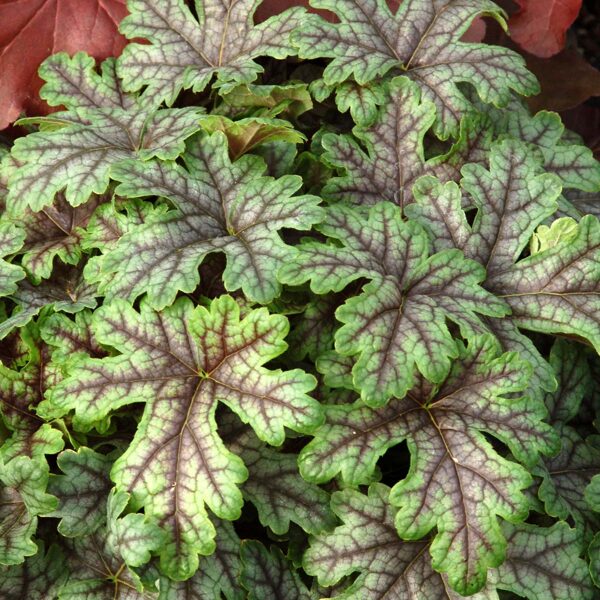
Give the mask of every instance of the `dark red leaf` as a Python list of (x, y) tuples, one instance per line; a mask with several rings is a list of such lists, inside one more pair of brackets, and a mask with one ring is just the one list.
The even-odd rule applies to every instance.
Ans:
[(36, 72), (41, 62), (52, 53), (63, 51), (72, 54), (80, 50), (86, 51), (99, 60), (120, 54), (127, 40), (117, 32), (118, 24), (127, 13), (125, 0), (0, 0), (0, 129), (5, 128), (23, 112), (31, 115), (46, 114), (54, 110), (39, 98), (39, 90), (42, 83)]
[(576, 18), (581, 8), (582, 0), (515, 0), (521, 9), (509, 18), (509, 30), (513, 39), (526, 51), (540, 57), (548, 57), (558, 53), (564, 48), (566, 32)]

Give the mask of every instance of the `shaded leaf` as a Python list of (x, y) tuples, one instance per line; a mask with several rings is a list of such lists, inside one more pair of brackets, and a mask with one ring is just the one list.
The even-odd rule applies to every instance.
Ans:
[(242, 569), (240, 577), (241, 584), (248, 590), (248, 600), (283, 600), (289, 598), (300, 600), (314, 600), (315, 596), (309, 592), (297, 573), (278, 548), (272, 547), (270, 552), (259, 542), (252, 540), (247, 540), (242, 543), (241, 547)]
[(228, 448), (242, 459), (248, 471), (248, 479), (242, 484), (242, 492), (245, 499), (253, 503), (258, 512), (259, 519), (262, 525), (271, 529), (275, 534), (282, 535), (289, 530), (290, 522), (296, 522), (305, 532), (313, 534), (333, 527), (335, 520), (329, 509), (329, 493), (315, 485), (303, 480), (298, 471), (297, 455), (274, 450), (259, 440), (249, 427), (241, 427), (230, 419), (225, 422), (224, 436)]
[(51, 476), (49, 484), (49, 492), (58, 498), (59, 506), (50, 516), (62, 519), (57, 528), (62, 535), (68, 537), (78, 537), (91, 534), (104, 524), (106, 520), (106, 500), (112, 484), (108, 475), (113, 462), (110, 458), (85, 447), (80, 447), (77, 452), (67, 450), (61, 453), (57, 459), (58, 466), (64, 474)]
[(1, 254), (0, 259), (0, 296), (4, 296), (9, 295), (15, 292), (17, 288), (17, 283), (25, 277), (25, 272), (20, 266), (11, 264), (4, 258), (15, 253), (21, 248), (25, 239), (25, 233), (13, 224), (9, 223), (0, 223), (0, 249)]
[(39, 542), (37, 552), (34, 556), (26, 559), (23, 564), (11, 566), (0, 566), (0, 593), (4, 600), (45, 600), (58, 597), (58, 591), (67, 575), (64, 569), (64, 558), (58, 546), (52, 545), (46, 553), (43, 543)]

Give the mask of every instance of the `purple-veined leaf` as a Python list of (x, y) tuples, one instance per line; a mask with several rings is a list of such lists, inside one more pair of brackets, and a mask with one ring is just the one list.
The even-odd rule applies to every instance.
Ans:
[(23, 564), (8, 566), (0, 566), (0, 596), (6, 600), (47, 600), (51, 598), (58, 598), (58, 592), (67, 575), (64, 569), (64, 558), (58, 546), (52, 545), (46, 553), (43, 542), (37, 542), (37, 553), (26, 560)]
[(432, 382), (442, 382), (449, 371), (451, 359), (457, 356), (457, 349), (446, 323), (447, 318), (457, 323), (468, 337), (487, 329), (478, 315), (503, 316), (507, 306), (477, 285), (485, 276), (479, 264), (464, 258), (459, 250), (446, 250), (429, 256), (430, 247), (424, 230), (414, 222), (402, 220), (399, 208), (388, 203), (381, 203), (368, 210), (339, 205), (329, 208), (327, 222), (317, 227), (324, 235), (339, 241), (339, 245), (311, 242), (302, 243), (300, 259), (287, 263), (280, 271), (280, 278), (284, 283), (299, 284), (310, 278), (312, 291), (319, 293), (341, 290), (352, 281), (362, 277), (372, 280), (363, 289), (361, 294), (346, 301), (336, 312), (336, 318), (344, 324), (335, 334), (336, 350), (344, 355), (358, 356), (353, 372), (355, 384), (360, 389), (363, 400), (373, 406), (379, 406), (392, 396), (401, 398), (412, 385), (417, 370)]
[(290, 522), (298, 523), (306, 533), (314, 534), (334, 527), (335, 520), (329, 508), (329, 494), (324, 490), (304, 480), (298, 472), (297, 455), (293, 453), (278, 452), (259, 440), (249, 427), (241, 425), (232, 415), (228, 415), (219, 423), (219, 429), (229, 450), (241, 457), (248, 471), (248, 478), (242, 485), (242, 495), (256, 507), (261, 525), (270, 528), (276, 535), (282, 535), (289, 531)]
[[(446, 575), (438, 573), (432, 568), (429, 553), (430, 539), (405, 541), (399, 538), (394, 527), (394, 511), (388, 502), (389, 488), (381, 484), (375, 484), (369, 487), (368, 497), (357, 491), (347, 490), (333, 493), (332, 507), (343, 523), (332, 532), (314, 537), (304, 559), (304, 565), (308, 572), (318, 577), (321, 584), (330, 585), (357, 571), (359, 575), (354, 582), (341, 593), (332, 597), (340, 600), (401, 598), (405, 600), (458, 600), (463, 597), (451, 588)], [(497, 589), (512, 591), (530, 600), (549, 598), (560, 600), (570, 600), (575, 597), (587, 600), (593, 599), (593, 590), (588, 581), (586, 563), (579, 558), (579, 545), (576, 532), (563, 523), (558, 523), (549, 528), (536, 527), (532, 525), (504, 523), (502, 528), (508, 544), (506, 559), (502, 565), (490, 571), (487, 583), (484, 588), (469, 596), (475, 600), (499, 600)]]
[(210, 309), (194, 307), (184, 298), (159, 314), (143, 302), (140, 314), (122, 300), (107, 304), (94, 313), (94, 329), (99, 342), (118, 350), (122, 354), (102, 359), (84, 359), (74, 368), (70, 378), (54, 388), (49, 400), (37, 412), (53, 414), (76, 409), (75, 425), (89, 426), (120, 407), (136, 402), (146, 402), (147, 406), (136, 436), (126, 452), (116, 463), (111, 475), (119, 488), (131, 491), (137, 506), (144, 506), (147, 515), (157, 520), (169, 532), (169, 540), (162, 546), (161, 559), (164, 570), (175, 579), (188, 579), (198, 567), (198, 553), (211, 554), (214, 550), (214, 528), (206, 512), (207, 505), (219, 518), (237, 519), (243, 502), (239, 486), (247, 477), (248, 472), (242, 460), (227, 449), (218, 434), (214, 414), (218, 403), (223, 402), (252, 427), (262, 440), (278, 446), (284, 441), (284, 427), (309, 432), (322, 421), (319, 405), (305, 394), (314, 387), (314, 378), (300, 371), (269, 371), (261, 366), (285, 350), (284, 338), (288, 328), (287, 320), (281, 315), (269, 315), (265, 308), (251, 311), (240, 321), (239, 308), (232, 298), (225, 296), (211, 302)]
[(202, 557), (197, 571), (191, 578), (185, 581), (174, 581), (166, 577), (161, 578), (159, 600), (209, 600), (223, 597), (227, 600), (245, 600), (246, 595), (239, 582), (238, 577), (242, 569), (240, 554), (240, 540), (231, 524), (221, 520), (214, 519), (213, 523), (216, 530), (216, 550), (210, 556)]
[(541, 161), (523, 143), (507, 140), (493, 146), (490, 155), (490, 170), (475, 164), (463, 167), (462, 187), (469, 193), (477, 211), (473, 225), (469, 225), (461, 204), (461, 191), (455, 183), (440, 184), (433, 178), (422, 179), (414, 190), (417, 203), (407, 207), (407, 213), (430, 230), (435, 250), (459, 247), (469, 257), (486, 266), (487, 278), (483, 286), (510, 305), (512, 322), (517, 326), (547, 333), (565, 333), (587, 339), (596, 349), (600, 348), (600, 280), (597, 276), (600, 260), (600, 223), (591, 215), (583, 217), (578, 226), (577, 234), (552, 247), (518, 261), (536, 226), (556, 211), (560, 188), (557, 176), (539, 173)]
[(47, 463), (40, 457), (32, 458), (25, 456), (18, 456), (0, 466), (0, 565), (13, 565), (23, 563), (24, 559), (37, 553), (38, 547), (31, 539), (37, 528), (37, 515), (49, 513), (55, 509), (57, 504), (56, 498), (46, 493), (49, 469)]
[[(340, 474), (345, 484), (358, 485), (369, 482), (378, 459), (389, 449), (405, 439), (414, 437), (420, 428), (430, 429), (421, 421), (421, 412), (427, 413), (432, 424), (430, 433), (434, 439), (451, 426), (442, 426), (447, 418), (449, 423), (457, 420), (468, 435), (471, 428), (484, 430), (510, 447), (518, 458), (527, 465), (536, 464), (538, 452), (547, 454), (556, 449), (557, 441), (550, 426), (542, 422), (545, 412), (542, 404), (527, 397), (516, 399), (509, 395), (524, 390), (530, 371), (529, 366), (513, 352), (498, 356), (498, 344), (489, 336), (477, 339), (473, 347), (466, 349), (457, 343), (460, 356), (445, 382), (435, 387), (421, 378), (403, 399), (392, 399), (384, 407), (370, 408), (360, 401), (352, 403), (326, 406), (326, 422), (315, 434), (315, 439), (302, 450), (299, 460), (302, 475), (310, 481), (325, 482)], [(319, 361), (319, 369), (328, 373), (325, 382), (343, 384), (342, 380), (334, 381), (332, 376), (337, 368), (327, 354), (328, 362)]]
[(116, 191), (128, 197), (152, 195), (163, 196), (172, 201), (176, 208), (166, 213), (160, 220), (134, 229), (121, 239), (117, 247), (103, 258), (104, 284), (102, 288), (109, 298), (120, 296), (132, 300), (145, 291), (153, 306), (161, 308), (172, 303), (178, 290), (192, 292), (199, 283), (198, 268), (208, 253), (225, 252), (228, 264), (222, 276), (227, 291), (242, 290), (248, 299), (266, 303), (279, 295), (281, 287), (276, 278), (278, 268), (295, 255), (296, 250), (284, 242), (278, 233), (281, 228), (308, 229), (323, 217), (318, 198), (311, 196), (292, 196), (301, 186), (301, 178), (289, 175), (276, 179), (263, 176), (264, 164), (258, 157), (246, 156), (233, 163), (229, 160), (224, 133), (218, 132), (210, 136), (199, 136), (190, 144), (184, 157), (187, 170), (173, 163), (125, 163), (113, 170), (113, 176), (121, 182)]
[(511, 50), (486, 45), (461, 42), (460, 38), (476, 16), (491, 16), (504, 26), (503, 13), (496, 4), (487, 0), (405, 0), (393, 16), (384, 0), (311, 0), (312, 7), (332, 10), (342, 22), (336, 25), (319, 19), (302, 26), (294, 37), (302, 58), (329, 57), (333, 59), (323, 73), (325, 84), (336, 85), (353, 78), (358, 84), (363, 85), (378, 79), (390, 72), (404, 72), (420, 85), (424, 96), (435, 104), (438, 113), (437, 132), (444, 138), (456, 131), (462, 116), (471, 109), (471, 105), (458, 88), (457, 83), (468, 82), (474, 86), (482, 100), (497, 105), (505, 105), (511, 97), (511, 89), (528, 96), (539, 89), (535, 77), (525, 68), (523, 59)]
[(21, 214), (26, 207), (38, 211), (51, 204), (56, 194), (64, 190), (64, 197), (70, 205), (77, 206), (87, 201), (93, 193), (102, 195), (109, 185), (109, 167), (126, 159), (146, 160), (155, 156), (165, 160), (176, 158), (184, 149), (184, 140), (198, 129), (201, 109), (193, 108), (155, 110), (134, 96), (124, 94), (115, 72), (114, 58), (103, 62), (101, 76), (94, 71), (94, 59), (80, 52), (71, 58), (62, 52), (47, 59), (40, 68), (40, 74), (47, 82), (42, 89), (42, 96), (53, 105), (65, 105), (69, 110), (34, 119), (41, 124), (41, 131), (18, 139), (10, 152), (20, 165), (9, 179), (7, 207), (11, 215)]
[(509, 447), (518, 460), (529, 466), (535, 464), (539, 453), (548, 454), (556, 449), (556, 437), (551, 427), (541, 421), (546, 411), (539, 401), (513, 396), (525, 388), (529, 371), (528, 365), (512, 353), (499, 356), (496, 342), (489, 336), (480, 339), (467, 349), (463, 348), (446, 381), (435, 387), (422, 378), (402, 399), (392, 399), (383, 407), (371, 408), (359, 402), (326, 407), (326, 422), (315, 434), (315, 439), (304, 448), (299, 457), (301, 472), (310, 481), (325, 482), (340, 473), (345, 484), (356, 485), (370, 482), (377, 460), (393, 446), (407, 439), (412, 458), (409, 475), (392, 490), (392, 502), (400, 506), (397, 522), (400, 535), (412, 540), (424, 536), (437, 525), (431, 551), (435, 569), (447, 573), (453, 586), (463, 593), (479, 589), (485, 580), (486, 569), (501, 564), (506, 544), (499, 532), (496, 515), (512, 520), (523, 519), (529, 505), (521, 491), (531, 483), (527, 472), (518, 464), (508, 461), (495, 451), (481, 432), (495, 437)]
[[(323, 193), (326, 197), (346, 200), (354, 203), (371, 205), (386, 200), (402, 206), (411, 198), (411, 186), (417, 178), (430, 170), (424, 156), (423, 137), (435, 120), (435, 107), (430, 101), (420, 101), (420, 92), (415, 83), (404, 77), (393, 79), (389, 86), (388, 101), (380, 111), (374, 123), (368, 127), (356, 126), (353, 130), (354, 136), (327, 134), (323, 137), (322, 143), (326, 151), (322, 159), (345, 172), (345, 176), (333, 178), (324, 188)], [(361, 142), (365, 149), (361, 148), (354, 138)]]
[(130, 14), (121, 22), (120, 31), (130, 38), (146, 38), (151, 44), (129, 44), (119, 59), (119, 73), (123, 78), (127, 90), (138, 90), (146, 85), (144, 94), (159, 104), (163, 99), (171, 106), (181, 90), (190, 88), (195, 92), (201, 92), (216, 74), (213, 88), (220, 88), (226, 92), (243, 83), (251, 83), (263, 69), (253, 59), (263, 55), (281, 59), (296, 52), (289, 39), (291, 33), (306, 16), (304, 9), (294, 9), (273, 17), (256, 26), (252, 22), (258, 0), (194, 0), (196, 18), (182, 0), (129, 0), (128, 7)]
[(316, 596), (310, 592), (281, 551), (276, 547), (272, 547), (269, 552), (260, 542), (253, 540), (245, 540), (241, 546), (242, 570), (240, 576), (241, 583), (248, 591), (248, 600), (277, 600), (287, 598), (294, 598), (294, 600), (316, 600)]

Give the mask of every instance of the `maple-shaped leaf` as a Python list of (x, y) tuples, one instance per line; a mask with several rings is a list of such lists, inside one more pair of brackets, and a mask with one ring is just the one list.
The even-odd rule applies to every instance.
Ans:
[(459, 40), (474, 18), (481, 15), (491, 16), (504, 25), (503, 14), (497, 5), (487, 0), (476, 0), (469, 2), (458, 0), (405, 0), (393, 15), (383, 0), (311, 0), (312, 7), (329, 9), (338, 16), (342, 23), (334, 24), (319, 20), (301, 27), (295, 37), (301, 58), (329, 57), (333, 59), (322, 74), (326, 84), (339, 84), (353, 77), (360, 86), (378, 79), (389, 72), (404, 72), (420, 85), (424, 97), (435, 103), (438, 115), (436, 132), (444, 138), (456, 131), (461, 118), (470, 108), (470, 104), (456, 84), (467, 81), (474, 86), (483, 101), (503, 106), (510, 98), (512, 89), (527, 96), (538, 91), (536, 78), (525, 68), (523, 59), (510, 49), (467, 43)]
[(106, 521), (106, 500), (112, 484), (108, 475), (113, 462), (110, 457), (98, 453), (86, 447), (81, 447), (76, 452), (69, 450), (62, 452), (57, 458), (58, 466), (64, 474), (60, 475), (51, 475), (49, 483), (49, 492), (58, 498), (59, 504), (57, 509), (50, 516), (62, 519), (57, 527), (60, 534), (67, 537), (77, 537), (90, 534), (97, 530)]
[(51, 109), (38, 96), (42, 82), (37, 74), (39, 65), (49, 55), (61, 51), (72, 53), (82, 50), (87, 51), (97, 60), (118, 55), (126, 43), (126, 39), (118, 33), (118, 23), (127, 13), (125, 0), (93, 0), (83, 3), (73, 0), (55, 0), (42, 2), (4, 2), (0, 8), (0, 121), (0, 129), (5, 128), (25, 111), (29, 114), (47, 114)]
[(126, 452), (116, 463), (111, 476), (120, 488), (131, 491), (137, 504), (141, 506), (169, 532), (169, 540), (162, 548), (162, 564), (165, 571), (177, 579), (188, 579), (198, 567), (198, 553), (209, 554), (214, 550), (214, 528), (207, 516), (205, 504), (220, 518), (237, 519), (240, 513), (242, 496), (238, 485), (247, 478), (247, 470), (240, 458), (226, 449), (217, 432), (214, 413), (219, 402), (223, 402), (252, 427), (263, 441), (279, 446), (284, 440), (284, 427), (308, 432), (321, 422), (321, 414), (317, 403), (305, 394), (314, 387), (314, 378), (300, 371), (270, 371), (261, 366), (285, 350), (284, 338), (288, 328), (287, 320), (281, 315), (269, 315), (265, 308), (251, 311), (240, 321), (239, 307), (231, 297), (224, 296), (211, 302), (210, 309), (194, 307), (188, 299), (181, 299), (161, 313), (155, 312), (143, 301), (140, 314), (122, 300), (105, 305), (94, 312), (94, 329), (100, 343), (118, 350), (122, 354), (102, 359), (85, 359), (72, 372), (72, 376), (54, 388), (44, 409), (51, 411), (76, 409), (76, 424), (90, 425), (122, 406), (137, 402), (146, 402), (147, 406), (136, 436)]
[(213, 523), (216, 530), (216, 550), (209, 556), (202, 558), (198, 569), (192, 577), (185, 581), (174, 581), (166, 577), (161, 578), (159, 600), (204, 600), (223, 597), (227, 600), (245, 600), (246, 596), (238, 581), (238, 577), (242, 569), (240, 554), (240, 546), (241, 542), (232, 525), (225, 521), (214, 519)]
[(24, 280), (19, 283), (17, 291), (9, 297), (17, 305), (10, 317), (0, 322), (0, 340), (16, 328), (24, 326), (45, 308), (71, 313), (75, 313), (86, 308), (94, 308), (96, 304), (97, 286), (86, 282), (79, 267), (61, 266), (55, 268), (51, 279), (44, 280), (38, 285), (34, 285), (28, 280)]
[(473, 224), (469, 225), (465, 212), (461, 207), (462, 192), (456, 184), (448, 183), (443, 186), (430, 177), (421, 180), (414, 190), (417, 203), (407, 207), (406, 213), (431, 230), (434, 249), (459, 248), (468, 256), (486, 266), (487, 278), (483, 286), (510, 305), (512, 322), (517, 326), (547, 333), (565, 333), (589, 340), (596, 348), (600, 348), (600, 304), (598, 300), (599, 280), (595, 275), (600, 259), (600, 223), (591, 215), (581, 218), (576, 235), (537, 254), (518, 260), (536, 226), (556, 211), (560, 186), (557, 176), (539, 173), (541, 160), (524, 144), (510, 139), (493, 145), (490, 155), (490, 169), (474, 164), (463, 167), (462, 189), (467, 191), (477, 211)]
[[(432, 569), (429, 553), (430, 539), (406, 541), (399, 538), (394, 527), (394, 511), (388, 503), (389, 488), (381, 484), (374, 484), (369, 489), (368, 496), (349, 490), (334, 493), (331, 504), (343, 523), (334, 532), (314, 537), (304, 559), (304, 566), (310, 574), (316, 575), (321, 583), (330, 585), (357, 571), (359, 575), (348, 588), (332, 597), (340, 600), (400, 598), (407, 600), (458, 600), (463, 597), (449, 587), (447, 576)], [(503, 523), (503, 531), (508, 543), (506, 560), (501, 566), (490, 571), (487, 584), (482, 590), (469, 596), (475, 600), (499, 600), (497, 589), (512, 591), (530, 600), (545, 598), (568, 600), (575, 597), (590, 600), (594, 595), (589, 581), (585, 562), (579, 558), (579, 545), (576, 532), (563, 523), (558, 523), (547, 529), (524, 524)]]
[(577, 221), (570, 217), (562, 217), (552, 222), (550, 226), (544, 225), (540, 225), (535, 231), (530, 241), (530, 253), (533, 255), (562, 243), (571, 241), (577, 237), (578, 229)]
[[(326, 151), (321, 158), (344, 172), (344, 176), (332, 178), (323, 189), (324, 196), (348, 201), (358, 204), (374, 204), (383, 200), (390, 201), (402, 206), (411, 198), (411, 189), (415, 179), (428, 172), (424, 155), (423, 137), (435, 120), (435, 106), (427, 100), (421, 101), (419, 87), (405, 76), (393, 79), (389, 86), (389, 99), (379, 112), (374, 123), (368, 127), (355, 126), (353, 136), (329, 134), (323, 135), (322, 144)], [(364, 151), (354, 139), (363, 143)]]
[(201, 92), (216, 74), (216, 81), (212, 86), (222, 88), (226, 91), (241, 83), (251, 83), (264, 69), (253, 59), (266, 56), (282, 59), (295, 52), (289, 36), (305, 16), (304, 9), (293, 9), (255, 26), (253, 22), (253, 14), (257, 4), (256, 0), (194, 0), (196, 17), (183, 2), (176, 0), (130, 0), (127, 5), (131, 14), (122, 21), (120, 31), (130, 38), (146, 38), (151, 44), (129, 44), (119, 60), (119, 72), (125, 81), (126, 89), (135, 91), (147, 85), (145, 93), (158, 102), (164, 100), (171, 106), (181, 90), (191, 88), (195, 92)]
[(289, 262), (280, 270), (280, 278), (284, 283), (298, 284), (310, 278), (312, 290), (317, 293), (339, 291), (352, 281), (364, 276), (372, 281), (363, 288), (361, 294), (346, 301), (336, 312), (336, 318), (344, 324), (335, 334), (336, 350), (344, 355), (359, 355), (352, 374), (364, 401), (373, 406), (381, 405), (392, 396), (402, 397), (412, 385), (417, 368), (427, 379), (438, 383), (444, 380), (450, 366), (451, 359), (457, 356), (456, 346), (446, 324), (447, 318), (457, 323), (468, 337), (485, 328), (478, 315), (502, 316), (506, 311), (505, 304), (477, 285), (486, 276), (479, 264), (464, 258), (459, 250), (446, 250), (430, 256), (428, 239), (423, 229), (415, 223), (403, 221), (398, 207), (388, 203), (380, 203), (368, 210), (339, 205), (329, 208), (327, 221), (317, 228), (325, 235), (339, 241), (339, 245), (311, 242), (303, 243), (299, 260)]
[[(132, 513), (120, 516), (129, 500), (129, 495), (123, 492), (114, 493), (99, 499), (99, 510), (103, 511), (103, 523), (93, 534), (62, 539), (69, 569), (68, 579), (61, 590), (60, 599), (75, 600), (82, 598), (113, 598), (121, 600), (156, 600), (156, 594), (145, 591), (140, 576), (130, 566), (139, 566), (150, 559), (150, 552), (157, 550), (162, 543), (164, 534), (155, 523), (148, 522), (142, 514)], [(84, 495), (87, 485), (85, 480), (79, 481), (74, 480), (74, 486), (79, 485)]]
[(322, 209), (316, 206), (320, 199), (312, 196), (292, 196), (302, 185), (301, 177), (289, 175), (276, 179), (264, 176), (264, 163), (257, 157), (245, 156), (232, 164), (224, 134), (218, 132), (210, 136), (199, 136), (191, 142), (184, 156), (187, 169), (174, 163), (152, 162), (145, 164), (128, 162), (113, 170), (113, 176), (122, 182), (117, 189), (118, 193), (128, 197), (155, 195), (168, 198), (176, 207), (152, 223), (138, 227), (122, 238), (116, 248), (104, 257), (102, 263), (104, 285), (102, 289), (108, 297), (124, 297), (132, 300), (146, 291), (153, 306), (161, 308), (172, 303), (178, 290), (192, 292), (199, 283), (198, 268), (208, 253), (224, 252), (227, 258), (227, 266), (223, 274), (223, 282), (228, 291), (242, 290), (248, 299), (266, 304), (278, 295), (281, 287), (276, 278), (278, 268), (294, 256), (296, 250), (284, 243), (279, 233), (282, 228), (309, 229), (312, 224), (322, 219)]
[(58, 592), (67, 575), (64, 569), (64, 557), (58, 546), (52, 545), (46, 553), (43, 542), (37, 542), (38, 549), (36, 554), (26, 559), (23, 564), (8, 566), (0, 566), (0, 596), (6, 600), (47, 600), (51, 598), (58, 598)]
[(31, 539), (37, 528), (38, 515), (50, 512), (56, 508), (56, 498), (46, 493), (49, 469), (47, 464), (43, 459), (24, 456), (19, 456), (4, 464), (0, 464), (0, 565), (12, 565), (22, 563), (26, 556), (34, 555), (38, 551), (38, 547)]
[[(70, 205), (77, 206), (87, 201), (93, 193), (103, 194), (109, 185), (109, 167), (126, 159), (145, 160), (155, 156), (165, 160), (176, 158), (184, 149), (184, 140), (199, 128), (200, 109), (192, 108), (154, 110), (134, 96), (125, 94), (115, 73), (114, 58), (103, 62), (101, 74), (96, 73), (94, 59), (81, 52), (70, 58), (65, 53), (52, 56), (40, 67), (40, 73), (47, 82), (41, 93), (51, 104), (66, 106), (68, 110), (46, 118), (36, 119), (43, 126), (41, 131), (17, 139), (11, 151), (19, 166), (9, 179), (8, 210), (14, 214), (22, 212), (27, 206), (36, 212), (51, 204), (56, 194), (64, 190), (64, 197)], [(48, 128), (48, 124), (57, 126)]]
[(249, 427), (244, 427), (232, 419), (226, 419), (220, 425), (228, 448), (242, 459), (248, 471), (248, 477), (241, 487), (245, 499), (253, 503), (258, 512), (259, 519), (262, 525), (271, 529), (275, 534), (282, 535), (289, 530), (290, 522), (296, 522), (305, 532), (313, 534), (333, 527), (335, 520), (329, 509), (329, 494), (315, 485), (304, 481), (298, 472), (297, 455), (274, 450), (259, 440)]
[(521, 519), (527, 512), (527, 502), (521, 491), (531, 480), (522, 466), (502, 458), (485, 439), (481, 432), (494, 436), (509, 447), (518, 459), (528, 465), (535, 464), (538, 453), (548, 454), (555, 450), (556, 440), (552, 428), (541, 421), (545, 414), (543, 405), (526, 397), (519, 399), (512, 397), (525, 388), (529, 367), (513, 353), (498, 356), (496, 342), (490, 336), (480, 339), (467, 349), (463, 348), (447, 379), (437, 387), (422, 379), (401, 399), (392, 399), (385, 406), (373, 409), (360, 402), (326, 407), (326, 423), (315, 435), (315, 439), (301, 452), (299, 461), (302, 475), (312, 481), (325, 482), (340, 473), (345, 483), (355, 485), (371, 482), (377, 460), (391, 447), (405, 440), (413, 457), (408, 478), (397, 484), (392, 493), (392, 501), (402, 507), (396, 520), (400, 535), (409, 539), (419, 539), (436, 526), (438, 531), (431, 549), (435, 569), (448, 573), (452, 585), (462, 593), (479, 589), (485, 579), (486, 568), (500, 565), (504, 555), (505, 543), (499, 531), (496, 515), (512, 520)]
[(248, 592), (247, 600), (276, 600), (286, 598), (294, 598), (294, 600), (316, 600), (316, 596), (309, 591), (299, 575), (280, 550), (276, 547), (272, 547), (270, 551), (260, 542), (253, 540), (245, 540), (241, 545), (242, 570), (240, 576), (240, 582)]
[[(433, 571), (429, 554), (430, 539), (406, 541), (399, 538), (394, 523), (395, 510), (389, 503), (389, 488), (381, 484), (374, 484), (369, 487), (368, 496), (350, 489), (335, 492), (332, 497), (332, 508), (342, 522), (333, 532), (317, 536), (311, 540), (310, 547), (304, 555), (303, 566), (308, 573), (317, 577), (322, 585), (329, 586), (358, 571), (360, 575), (341, 593), (333, 597), (339, 600), (399, 598), (406, 600), (437, 600), (443, 598), (450, 600), (458, 600), (461, 596), (449, 588), (446, 576)], [(471, 597), (477, 600), (493, 600), (498, 597), (491, 594), (477, 593)]]
[(46, 454), (57, 454), (64, 446), (61, 432), (39, 418), (34, 411), (43, 400), (46, 392), (57, 380), (56, 367), (50, 362), (50, 351), (40, 338), (36, 328), (29, 327), (21, 331), (21, 339), (27, 353), (26, 364), (19, 368), (14, 368), (10, 365), (0, 364), (0, 411), (4, 424), (11, 433), (0, 447), (0, 460), (6, 461), (18, 456), (40, 457)]
[(12, 264), (6, 260), (6, 257), (16, 253), (22, 246), (25, 239), (25, 233), (14, 225), (15, 224), (3, 222), (0, 225), (0, 296), (4, 296), (9, 295), (15, 292), (17, 288), (17, 283), (25, 277), (26, 273), (20, 266)]
[[(458, 429), (458, 422), (465, 436), (461, 449), (453, 450), (451, 442), (447, 441), (447, 450), (458, 464), (463, 461), (467, 470), (473, 445), (478, 445), (478, 438), (473, 436), (472, 428), (485, 430), (509, 446), (517, 457), (527, 464), (535, 464), (538, 452), (549, 453), (557, 447), (552, 428), (540, 420), (546, 415), (542, 404), (527, 397), (518, 400), (505, 395), (524, 390), (529, 371), (528, 365), (517, 357), (516, 353), (498, 355), (497, 345), (491, 337), (478, 339), (476, 344), (467, 350), (458, 343), (461, 359), (455, 364), (448, 378), (440, 386), (434, 386), (421, 379), (403, 399), (392, 399), (383, 408), (370, 408), (360, 401), (350, 404), (326, 405), (326, 422), (316, 433), (315, 438), (300, 452), (299, 463), (302, 475), (310, 481), (325, 482), (340, 474), (344, 483), (351, 485), (365, 484), (371, 480), (377, 460), (392, 447), (408, 438), (417, 439), (419, 429), (427, 430), (432, 439), (428, 445), (431, 452), (437, 444), (433, 441), (449, 429)], [(432, 425), (423, 424), (421, 414), (428, 414)], [(328, 371), (333, 370), (330, 359), (326, 366)], [(318, 369), (325, 370), (321, 361)], [(453, 486), (451, 477), (446, 484)]]

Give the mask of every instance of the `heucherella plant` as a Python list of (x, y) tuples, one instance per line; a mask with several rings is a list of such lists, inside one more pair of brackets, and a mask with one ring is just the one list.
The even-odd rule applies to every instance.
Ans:
[(462, 39), (475, 17), (492, 18), (505, 28), (504, 12), (490, 0), (404, 0), (394, 12), (385, 0), (311, 0), (330, 20), (296, 7), (256, 25), (254, 15), (260, 0), (130, 0), (120, 31), (132, 40), (121, 56), (97, 64), (84, 53), (53, 55), (41, 65), (42, 97), (61, 110), (49, 116), (21, 119), (28, 133), (0, 151), (0, 598), (52, 600), (259, 600), (442, 600), (473, 599), (594, 600), (600, 593), (600, 163), (554, 112), (530, 113), (522, 97), (537, 93), (538, 84), (519, 55), (506, 49)]

